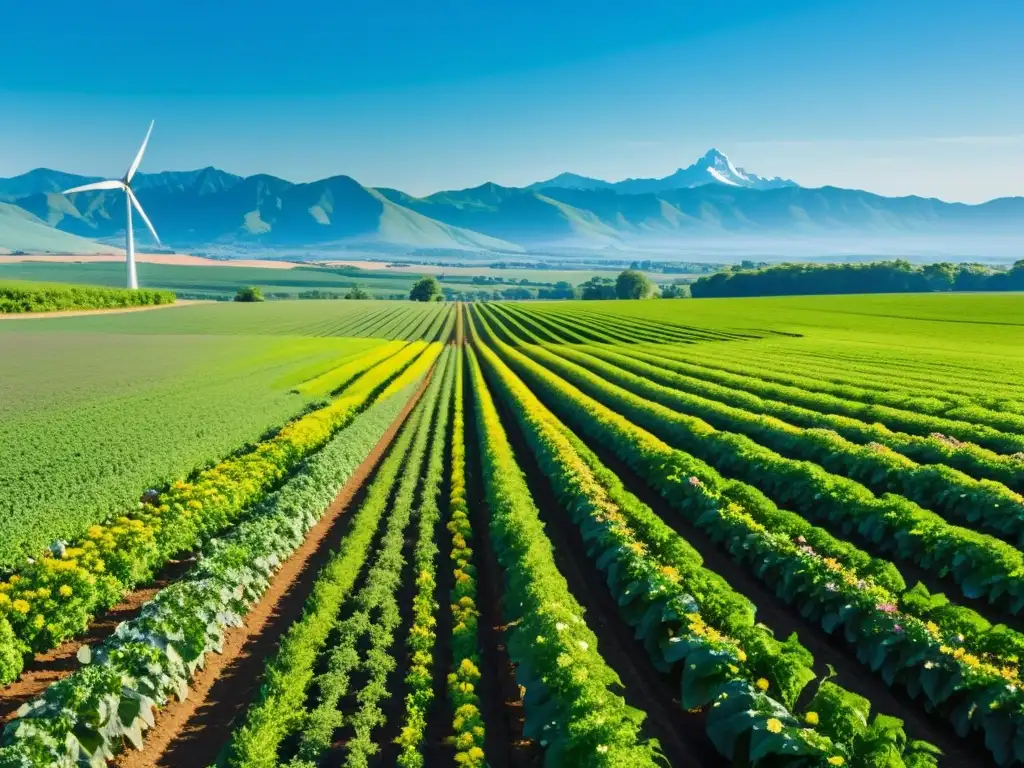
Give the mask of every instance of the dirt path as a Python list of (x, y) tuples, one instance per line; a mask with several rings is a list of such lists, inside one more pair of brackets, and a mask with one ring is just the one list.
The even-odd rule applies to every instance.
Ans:
[(151, 768), (155, 766), (198, 766), (211, 764), (258, 693), (267, 659), (275, 651), (282, 636), (299, 617), (318, 574), (344, 536), (350, 516), (343, 514), (358, 504), (368, 480), (387, 451), (404, 421), (422, 395), (434, 373), (432, 368), (409, 402), (338, 494), (327, 511), (302, 544), (277, 573), (270, 588), (248, 614), (242, 627), (232, 628), (226, 632), (223, 653), (208, 655), (205, 667), (191, 680), (188, 698), (183, 703), (175, 700), (158, 713), (155, 727), (147, 732), (144, 750), (121, 753), (115, 764), (124, 768)]
[(217, 302), (196, 300), (179, 300), (170, 304), (140, 306), (105, 309), (83, 310), (74, 310), (47, 312), (10, 313), (0, 313), (0, 320), (46, 319), (62, 317), (72, 317), (116, 314), (164, 309), (200, 304), (211, 304)]

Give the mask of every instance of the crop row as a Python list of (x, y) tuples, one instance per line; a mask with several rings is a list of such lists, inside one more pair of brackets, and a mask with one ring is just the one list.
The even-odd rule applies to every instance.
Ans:
[(468, 352), (477, 436), (481, 447), (481, 461), (492, 546), (505, 575), (503, 607), (509, 624), (507, 649), (516, 667), (516, 681), (527, 690), (524, 701), (526, 716), (524, 735), (538, 741), (545, 750), (545, 766), (657, 766), (656, 746), (642, 740), (640, 729), (644, 714), (628, 707), (622, 697), (612, 690), (622, 683), (600, 655), (596, 637), (583, 620), (583, 611), (557, 568), (550, 543), (471, 347)]
[(715, 362), (733, 363), (740, 362), (769, 373), (793, 373), (818, 379), (831, 385), (850, 386), (871, 390), (870, 398), (877, 398), (873, 391), (896, 393), (907, 392), (906, 396), (897, 394), (890, 405), (897, 403), (912, 404), (912, 409), (936, 415), (948, 415), (951, 410), (966, 406), (980, 406), (983, 410), (999, 413), (1020, 413), (1019, 402), (1013, 399), (1013, 384), (996, 378), (991, 373), (960, 368), (952, 371), (940, 361), (916, 362), (904, 356), (899, 367), (883, 366), (878, 359), (866, 358), (833, 348), (787, 348), (785, 356), (774, 348), (759, 349), (746, 344), (743, 348), (719, 350)]
[[(226, 762), (232, 766), (272, 768), (284, 762), (278, 756), (285, 738), (295, 736), (297, 761), (312, 761), (330, 746), (332, 733), (342, 722), (336, 705), (348, 690), (351, 671), (361, 663), (355, 644), (368, 633), (377, 646), (367, 655), (385, 674), (393, 662), (384, 646), (397, 625), (398, 608), (392, 596), (401, 572), (401, 547), (430, 432), (432, 414), (438, 403), (442, 377), (435, 373), (421, 402), (415, 408), (391, 450), (378, 469), (338, 551), (320, 571), (301, 618), (288, 629), (275, 656), (268, 661), (259, 701), (249, 710), (244, 723), (233, 735)], [(382, 520), (389, 511), (385, 533), (365, 583), (353, 600), (357, 608), (346, 621), (338, 623), (340, 613), (368, 559)], [(372, 706), (353, 719), (358, 736), (350, 745), (350, 753), (365, 752), (374, 746), (367, 733), (377, 718)], [(337, 630), (338, 642), (327, 657), (327, 670), (318, 677), (314, 672), (330, 636)], [(318, 705), (307, 711), (306, 704), (314, 682), (318, 693)], [(369, 612), (376, 607), (372, 624)]]
[(613, 411), (597, 403), (543, 367), (492, 339), (497, 349), (550, 405), (594, 440), (608, 446), (690, 520), (726, 546), (734, 558), (747, 564), (787, 602), (801, 605), (803, 614), (830, 632), (842, 631), (862, 662), (882, 674), (888, 685), (899, 684), (950, 719), (961, 736), (980, 729), (998, 762), (1008, 764), (1016, 758), (1015, 738), (1021, 723), (1022, 703), (1016, 663), (1019, 639), (1004, 628), (972, 633), (962, 624), (939, 625), (920, 610), (938, 606), (916, 590), (900, 597), (865, 574), (868, 558), (791, 513), (784, 512), (718, 476), (710, 467), (668, 446)]
[[(783, 644), (754, 619), (754, 606), (717, 575), (703, 568), (699, 554), (635, 497), (631, 496), (586, 447), (551, 414), (491, 350), (481, 346), (480, 353), (496, 390), (507, 399), (544, 473), (587, 542), (587, 554), (601, 571), (625, 621), (632, 626), (655, 664), (667, 674), (677, 669), (681, 680), (680, 698), (683, 708), (710, 708), (706, 726), (713, 743), (728, 758), (744, 765), (760, 758), (785, 757), (797, 765), (867, 763), (873, 759), (871, 752), (900, 754), (907, 739), (899, 728), (888, 731), (886, 740), (864, 741), (863, 734), (841, 734), (839, 723), (867, 710), (867, 702), (829, 682), (822, 684), (801, 717), (792, 710), (804, 687), (814, 679), (811, 655), (792, 637)], [(730, 699), (738, 699), (746, 705), (738, 716)], [(720, 716), (723, 702), (728, 716)]]
[(457, 347), (456, 376), (453, 403), (449, 508), (449, 519), (446, 527), (451, 539), (450, 558), (453, 564), (453, 585), (449, 596), (452, 628), (452, 659), (447, 681), (448, 698), (453, 714), (451, 743), (455, 750), (456, 765), (462, 768), (482, 768), (487, 764), (484, 749), (485, 729), (477, 687), (481, 678), (478, 630), (479, 611), (477, 605), (477, 573), (473, 561), (473, 531), (466, 499), (466, 460), (464, 400), (464, 352), (461, 344)]
[[(865, 375), (866, 382), (831, 381), (822, 374), (829, 364), (787, 365), (784, 372), (773, 371), (756, 363), (758, 357), (756, 351), (753, 360), (731, 361), (728, 356), (715, 358), (707, 363), (708, 367), (757, 377), (766, 381), (788, 386), (795, 386), (839, 398), (853, 403), (883, 406), (899, 410), (926, 414), (930, 416), (960, 422), (969, 422), (1014, 434), (1024, 430), (1024, 416), (1016, 413), (1000, 411), (977, 405), (974, 399), (960, 398), (959, 402), (952, 402), (943, 396), (942, 383), (931, 386), (917, 384), (912, 387), (889, 376), (887, 371), (874, 369), (870, 375)], [(923, 396), (922, 387), (929, 393)], [(843, 366), (844, 373), (849, 370), (847, 366)], [(756, 368), (750, 364), (755, 361)]]
[(678, 389), (679, 377), (656, 366), (608, 351), (595, 349), (587, 354), (568, 348), (548, 347), (549, 351), (598, 373), (606, 380), (654, 402), (699, 417), (718, 429), (741, 433), (784, 455), (813, 462), (832, 473), (845, 476), (878, 493), (897, 493), (942, 515), (1009, 540), (1018, 547), (1024, 545), (1024, 497), (994, 481), (974, 479), (956, 470), (940, 465), (920, 465), (880, 445), (858, 445), (828, 430), (799, 428), (771, 416), (756, 414)]
[[(655, 366), (672, 376), (671, 386), (675, 389), (715, 399), (751, 412), (774, 416), (801, 427), (829, 429), (856, 443), (877, 443), (888, 447), (915, 461), (926, 464), (945, 464), (978, 479), (989, 479), (1001, 482), (1017, 492), (1024, 490), (1024, 458), (1001, 454), (936, 433), (924, 436), (895, 432), (882, 424), (865, 422), (848, 416), (824, 412), (768, 397), (771, 393), (758, 389), (755, 384), (745, 383), (743, 390), (736, 385), (721, 384), (695, 376), (690, 366), (668, 360), (662, 355), (640, 349), (619, 347), (614, 352), (606, 347), (581, 347), (587, 353), (618, 363), (619, 358), (628, 358)], [(615, 354), (615, 358), (605, 356)]]
[(726, 370), (710, 362), (695, 363), (679, 350), (667, 347), (658, 349), (657, 354), (675, 369), (681, 369), (698, 377), (748, 390), (816, 410), (852, 417), (869, 423), (879, 422), (893, 429), (919, 435), (929, 435), (936, 432), (1007, 454), (1024, 451), (1024, 436), (982, 423), (977, 423), (954, 417), (939, 416), (915, 411), (912, 403), (906, 403), (906, 407), (861, 402), (826, 392), (814, 391), (820, 383), (817, 379), (792, 375), (772, 378), (785, 380), (776, 381), (746, 370), (742, 372)]
[(188, 482), (175, 482), (157, 502), (101, 525), (91, 526), (84, 540), (71, 546), (56, 546), (0, 583), (0, 672), (0, 684), (19, 676), (24, 656), (49, 649), (84, 630), (95, 613), (112, 605), (124, 594), (149, 578), (175, 554), (189, 551), (231, 527), (256, 502), (306, 456), (323, 446), (336, 431), (347, 424), (376, 397), (385, 398), (419, 377), (432, 365), (442, 347), (419, 342), (407, 345), (401, 351), (370, 369), (335, 401), (288, 424), (279, 433), (249, 451), (227, 459)]
[(389, 398), (380, 400), (337, 433), (323, 449), (302, 463), (291, 478), (228, 535), (210, 543), (199, 562), (184, 579), (160, 591), (155, 599), (145, 605), (137, 618), (122, 624), (101, 646), (78, 654), (85, 666), (48, 689), (43, 696), (24, 707), (5, 730), (0, 764), (24, 766), (104, 765), (126, 742), (141, 749), (145, 730), (153, 726), (155, 710), (173, 697), (185, 699), (190, 678), (208, 653), (220, 651), (226, 629), (237, 625), (268, 587), (275, 572), (299, 546), (349, 478), (403, 408), (416, 385), (413, 381)]
[(403, 768), (420, 768), (424, 765), (423, 748), (428, 711), (434, 696), (433, 677), (437, 672), (434, 660), (438, 605), (436, 595), (439, 546), (435, 539), (441, 518), (440, 497), (445, 465), (445, 452), (451, 414), (456, 368), (461, 360), (454, 347), (449, 346), (441, 368), (444, 377), (429, 454), (419, 493), (418, 526), (412, 564), (416, 590), (412, 604), (412, 622), (406, 643), (410, 661), (406, 677), (405, 721), (397, 742), (402, 748), (396, 763)]

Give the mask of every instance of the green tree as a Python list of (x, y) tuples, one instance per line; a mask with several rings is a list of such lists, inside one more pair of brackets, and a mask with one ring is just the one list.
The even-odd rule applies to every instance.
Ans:
[(234, 300), (238, 302), (261, 302), (265, 300), (261, 289), (256, 286), (247, 286), (238, 288)]
[(428, 302), (433, 301), (443, 301), (443, 295), (439, 281), (434, 276), (425, 276), (416, 282), (410, 291), (409, 298), (414, 301)]
[(636, 270), (628, 269), (619, 274), (615, 284), (615, 294), (620, 299), (639, 299), (646, 298), (653, 293), (654, 285), (646, 276)]
[(610, 279), (596, 276), (579, 285), (580, 293), (580, 297), (585, 300), (607, 300), (616, 298), (616, 284)]
[(685, 298), (689, 297), (689, 292), (686, 286), (677, 284), (670, 284), (662, 287), (660, 292), (661, 298)]
[(345, 295), (344, 299), (361, 300), (371, 299), (372, 297), (367, 291), (358, 286), (358, 284), (354, 284)]

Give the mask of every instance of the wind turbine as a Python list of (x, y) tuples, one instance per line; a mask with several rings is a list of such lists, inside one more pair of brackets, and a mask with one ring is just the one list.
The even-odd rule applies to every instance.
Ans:
[(133, 205), (159, 245), (160, 240), (152, 224), (140, 204), (131, 187), (131, 182), (140, 164), (151, 134), (155, 120), (151, 122), (144, 140), (134, 160), (123, 179), (119, 180), (108, 180), (87, 184), (64, 191), (64, 195), (88, 191), (113, 190), (123, 190), (126, 195), (127, 224), (126, 237), (127, 287), (131, 289), (137, 289), (138, 285), (136, 269), (132, 218)]

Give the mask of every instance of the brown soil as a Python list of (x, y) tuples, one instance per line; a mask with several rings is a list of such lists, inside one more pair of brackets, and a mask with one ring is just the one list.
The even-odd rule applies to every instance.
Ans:
[(155, 727), (147, 732), (144, 750), (121, 753), (115, 764), (124, 768), (137, 768), (159, 766), (198, 766), (211, 764), (258, 693), (267, 657), (274, 653), (282, 636), (299, 617), (319, 572), (344, 534), (343, 514), (357, 502), (367, 480), (386, 453), (402, 424), (425, 390), (433, 374), (433, 368), (399, 415), (342, 489), (305, 541), (276, 574), (270, 588), (247, 615), (242, 627), (228, 629), (222, 653), (208, 655), (205, 667), (192, 678), (188, 698), (183, 702), (175, 700), (158, 713)]
[(150, 305), (145, 306), (103, 309), (81, 310), (74, 310), (47, 312), (10, 313), (0, 313), (0, 320), (41, 319), (97, 315), (116, 314), (156, 310), (172, 308), (197, 304), (206, 304), (214, 302), (194, 300), (178, 300), (172, 304)]
[(118, 624), (136, 617), (144, 604), (150, 600), (162, 589), (177, 579), (190, 568), (194, 561), (188, 557), (168, 563), (153, 582), (129, 594), (119, 603), (103, 615), (94, 620), (84, 635), (65, 642), (55, 649), (43, 654), (39, 654), (29, 662), (18, 680), (0, 690), (0, 727), (12, 718), (20, 706), (42, 694), (47, 687), (70, 674), (78, 668), (77, 653), (81, 645), (93, 645), (101, 642), (114, 632)]

